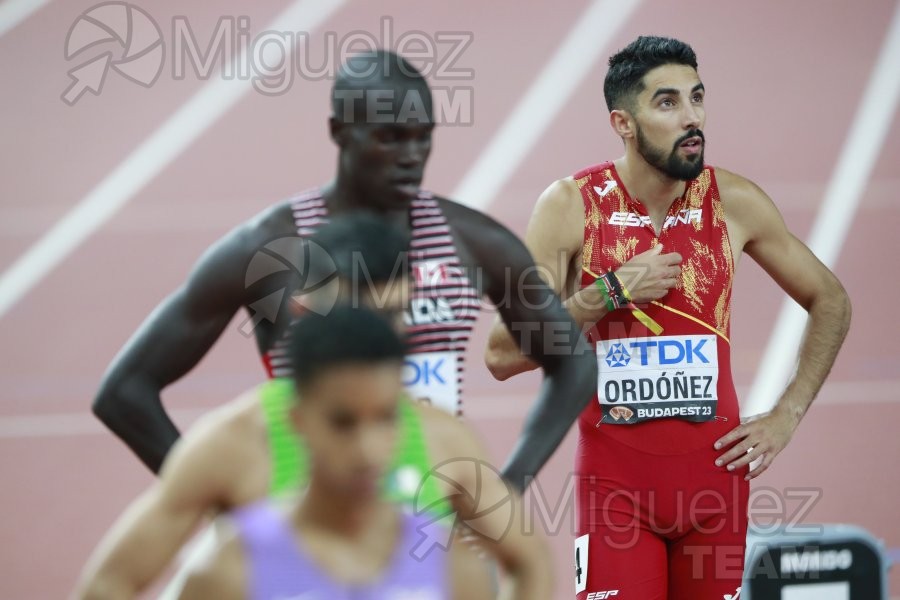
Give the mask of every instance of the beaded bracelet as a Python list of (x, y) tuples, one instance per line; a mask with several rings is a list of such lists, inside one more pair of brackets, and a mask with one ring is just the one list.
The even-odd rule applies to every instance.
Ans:
[(660, 335), (664, 329), (658, 323), (633, 303), (630, 293), (615, 274), (611, 271), (599, 276), (586, 269), (585, 270), (595, 277), (595, 284), (603, 293), (608, 312), (623, 308), (628, 308), (636, 319), (643, 324), (656, 335)]
[(603, 295), (608, 312), (613, 312), (616, 308), (615, 303), (612, 297), (612, 291), (605, 275), (595, 279), (595, 284), (601, 291)]

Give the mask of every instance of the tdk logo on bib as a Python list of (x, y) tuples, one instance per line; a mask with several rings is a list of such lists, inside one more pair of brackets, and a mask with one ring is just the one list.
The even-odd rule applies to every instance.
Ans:
[(403, 382), (404, 386), (411, 386), (419, 384), (428, 385), (446, 385), (444, 369), (444, 357), (436, 360), (430, 360), (426, 359), (420, 362), (410, 360), (406, 360), (404, 366), (404, 377)]
[(676, 417), (694, 421), (703, 421), (713, 419), (717, 402), (718, 354), (716, 335), (687, 335), (613, 339), (599, 342), (596, 347), (599, 374), (597, 391), (604, 417), (603, 422), (630, 424), (656, 418)]
[(631, 359), (630, 355), (623, 344), (619, 343), (616, 343), (611, 345), (605, 359), (608, 366), (613, 367), (622, 367), (627, 366)]
[(410, 396), (415, 400), (427, 402), (444, 410), (456, 416), (458, 408), (458, 399), (459, 393), (457, 363), (457, 355), (452, 352), (428, 352), (407, 355), (404, 361), (404, 366), (402, 374), (403, 384)]
[[(614, 343), (610, 345), (605, 360), (610, 367), (627, 367), (633, 354), (639, 358), (639, 366), (646, 367), (654, 360), (656, 365), (703, 364), (711, 364), (705, 353), (710, 349), (705, 347), (709, 341), (709, 336), (695, 336), (702, 338), (698, 341), (691, 339), (684, 340), (670, 339), (635, 341), (628, 344), (632, 352), (627, 351), (623, 343)], [(715, 352), (715, 340), (712, 339), (712, 351)]]

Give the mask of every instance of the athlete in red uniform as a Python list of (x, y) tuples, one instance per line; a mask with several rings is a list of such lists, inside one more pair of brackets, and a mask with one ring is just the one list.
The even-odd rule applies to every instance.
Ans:
[[(611, 58), (604, 88), (612, 127), (625, 143), (625, 155), (616, 161), (594, 165), (549, 186), (537, 203), (525, 241), (577, 322), (583, 326), (595, 348), (599, 374), (595, 399), (580, 417), (576, 469), (579, 475), (578, 531), (574, 559), (576, 592), (579, 600), (614, 598), (697, 600), (737, 597), (743, 569), (749, 480), (763, 472), (786, 444), (827, 376), (849, 325), (849, 299), (837, 279), (786, 227), (772, 201), (753, 183), (733, 173), (704, 165), (704, 91), (693, 50), (678, 40), (643, 36)], [(790, 296), (809, 311), (810, 319), (795, 376), (770, 414), (742, 426), (731, 374), (729, 324), (733, 273), (742, 251), (752, 256)], [(486, 359), (495, 377), (503, 379), (534, 366), (518, 354), (504, 326), (494, 326)], [(751, 472), (747, 466), (758, 457), (761, 463)]]

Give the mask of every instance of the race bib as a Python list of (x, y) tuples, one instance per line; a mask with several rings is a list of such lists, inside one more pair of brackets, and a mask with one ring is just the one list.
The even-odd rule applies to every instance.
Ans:
[(715, 417), (717, 401), (718, 361), (716, 335), (688, 335), (614, 339), (598, 342), (596, 347), (599, 374), (597, 391), (602, 413), (601, 424), (633, 424), (661, 418), (677, 418), (698, 422), (709, 421)]
[(425, 401), (453, 415), (457, 415), (459, 403), (459, 386), (457, 366), (457, 354), (452, 352), (431, 352), (407, 355), (404, 362), (403, 375), (403, 383), (412, 400)]

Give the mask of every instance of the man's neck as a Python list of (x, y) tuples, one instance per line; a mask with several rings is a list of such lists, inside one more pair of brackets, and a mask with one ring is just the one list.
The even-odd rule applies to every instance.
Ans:
[(337, 174), (334, 180), (322, 186), (321, 192), (328, 208), (330, 214), (337, 214), (362, 210), (371, 211), (401, 226), (408, 221), (409, 205), (405, 203), (401, 206), (384, 206), (368, 196), (368, 191), (365, 186), (355, 182), (350, 174), (343, 172), (339, 163)]
[(643, 204), (649, 213), (666, 213), (674, 201), (684, 193), (686, 182), (676, 179), (670, 178), (648, 163), (636, 152), (629, 148), (624, 156), (614, 161), (618, 175), (632, 199), (639, 201)]
[(353, 189), (351, 179), (339, 174), (335, 179), (322, 187), (322, 193), (331, 213), (347, 212), (362, 209), (373, 210), (377, 210), (377, 207), (369, 207), (364, 196)]
[(296, 525), (313, 524), (317, 528), (326, 529), (340, 535), (354, 537), (361, 535), (376, 522), (381, 521), (385, 513), (390, 513), (390, 507), (378, 496), (368, 499), (331, 492), (311, 479), (306, 492), (294, 510), (293, 520)]

